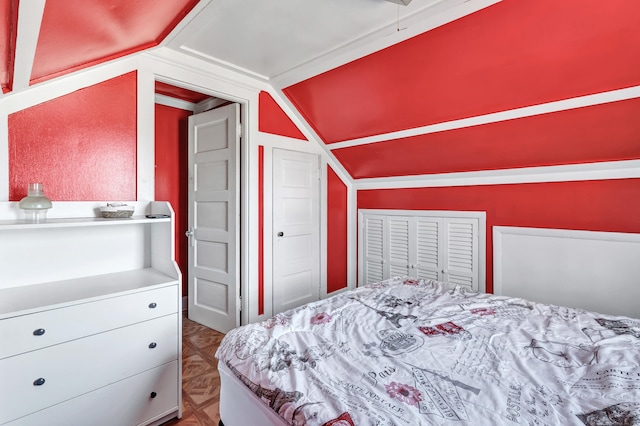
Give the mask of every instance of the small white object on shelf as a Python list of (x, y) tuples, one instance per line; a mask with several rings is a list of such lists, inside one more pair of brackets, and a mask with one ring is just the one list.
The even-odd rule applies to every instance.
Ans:
[(121, 203), (107, 203), (107, 207), (101, 207), (100, 210), (103, 218), (130, 218), (133, 214), (136, 207)]
[(19, 201), (19, 207), (26, 212), (25, 213), (27, 222), (36, 223), (45, 222), (47, 210), (51, 208), (52, 204), (49, 198), (44, 195), (43, 187), (43, 183), (29, 183), (28, 188), (28, 195)]

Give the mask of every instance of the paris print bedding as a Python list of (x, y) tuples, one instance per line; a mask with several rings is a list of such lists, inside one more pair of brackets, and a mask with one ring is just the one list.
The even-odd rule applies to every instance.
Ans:
[(640, 425), (640, 321), (632, 318), (605, 315), (577, 309), (534, 303), (521, 299), (476, 293), (435, 281), (396, 277), (277, 315), (266, 321), (237, 328), (226, 334), (216, 355), (259, 398), (292, 425), (344, 426), (352, 425)]

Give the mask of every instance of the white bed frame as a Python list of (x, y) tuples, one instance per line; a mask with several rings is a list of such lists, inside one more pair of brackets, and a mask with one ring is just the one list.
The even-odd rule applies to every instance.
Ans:
[(580, 308), (605, 314), (624, 315), (640, 319), (640, 234), (552, 229), (509, 227), (493, 227), (494, 294), (519, 297), (538, 302)]
[[(511, 227), (493, 227), (494, 265), (494, 293), (545, 303), (586, 309), (606, 314), (625, 315), (640, 319), (640, 238), (640, 234)], [(260, 425), (286, 426), (288, 424), (245, 386), (222, 361), (218, 363), (221, 383), (220, 415), (224, 426), (237, 426)]]
[(268, 405), (249, 390), (245, 384), (240, 381), (221, 360), (218, 364), (218, 369), (220, 376), (221, 385), (220, 398), (220, 417), (225, 426), (245, 426), (254, 425), (285, 426), (288, 424), (272, 410)]

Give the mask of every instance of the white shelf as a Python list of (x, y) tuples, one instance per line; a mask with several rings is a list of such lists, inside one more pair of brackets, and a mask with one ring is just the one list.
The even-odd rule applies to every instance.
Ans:
[(30, 223), (23, 219), (15, 220), (0, 220), (0, 230), (8, 230), (39, 229), (88, 226), (113, 226), (132, 225), (148, 223), (170, 222), (170, 218), (148, 218), (144, 216), (134, 216), (130, 218), (104, 218), (100, 217), (66, 218), (58, 218), (48, 219), (44, 222), (40, 223)]
[(151, 268), (113, 273), (52, 282), (0, 289), (0, 319), (23, 315), (43, 310), (55, 309), (71, 305), (89, 302), (106, 297), (115, 297), (165, 286), (179, 284), (177, 279)]
[[(181, 275), (175, 261), (174, 214), (169, 202), (151, 201), (126, 202), (136, 208), (132, 218), (102, 218), (99, 210), (107, 202), (55, 202), (43, 223), (28, 223), (17, 202), (0, 202), (0, 350), (0, 377), (10, 377), (9, 384), (16, 404), (10, 404), (13, 411), (1, 410), (0, 423), (40, 422), (32, 419), (46, 419), (47, 424), (61, 424), (81, 411), (90, 417), (99, 402), (83, 398), (97, 390), (108, 399), (117, 395), (120, 400), (137, 402), (116, 407), (122, 418), (141, 424), (152, 424), (160, 416), (170, 417), (181, 413), (180, 373), (181, 369)], [(111, 383), (113, 367), (132, 384), (125, 391)], [(31, 377), (43, 377), (47, 374), (47, 389), (33, 389)], [(149, 388), (167, 401), (160, 406), (149, 402)], [(83, 366), (90, 366), (87, 371), (103, 371), (103, 375), (70, 374)], [(150, 335), (163, 340), (156, 345), (162, 350), (148, 351)], [(163, 362), (163, 368), (148, 376), (145, 371)], [(147, 218), (146, 214), (167, 215), (161, 218)], [(131, 347), (139, 352), (132, 356)], [(16, 376), (7, 375), (16, 370)]]

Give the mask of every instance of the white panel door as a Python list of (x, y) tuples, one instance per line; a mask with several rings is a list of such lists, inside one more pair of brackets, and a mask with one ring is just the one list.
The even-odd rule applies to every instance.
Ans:
[(238, 221), (239, 207), (239, 104), (233, 104), (189, 117), (189, 246), (189, 300), (188, 317), (192, 320), (222, 332), (226, 332), (239, 325), (239, 225)]
[(280, 149), (273, 149), (273, 247), (273, 310), (275, 314), (319, 299), (320, 275), (320, 222), (319, 199), (319, 155)]

